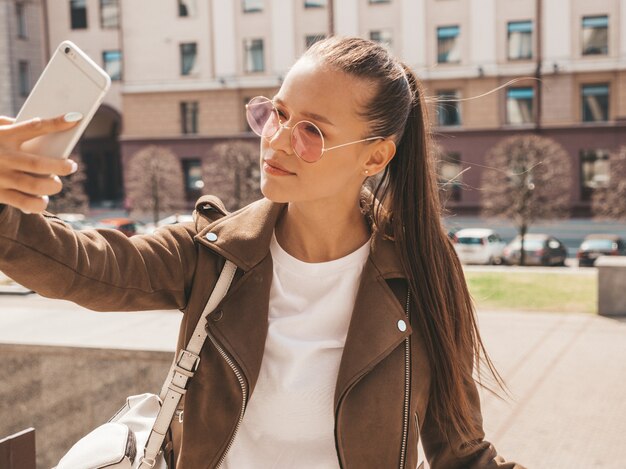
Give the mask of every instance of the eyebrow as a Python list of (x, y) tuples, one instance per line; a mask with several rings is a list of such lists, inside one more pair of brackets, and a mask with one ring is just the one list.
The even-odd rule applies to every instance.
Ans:
[[(335, 126), (330, 120), (323, 116), (318, 114), (305, 111), (304, 110), (301, 114), (306, 117), (333, 126)], [(278, 103), (284, 106), (286, 106), (285, 102), (280, 99), (281, 98), (275, 97), (274, 97), (273, 101)]]

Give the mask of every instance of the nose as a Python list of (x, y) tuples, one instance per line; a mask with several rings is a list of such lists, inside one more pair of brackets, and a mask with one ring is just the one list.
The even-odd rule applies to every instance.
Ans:
[(278, 129), (274, 135), (269, 138), (269, 144), (272, 149), (276, 151), (281, 151), (289, 155), (293, 154), (292, 153), (291, 136), (290, 128), (281, 123)]

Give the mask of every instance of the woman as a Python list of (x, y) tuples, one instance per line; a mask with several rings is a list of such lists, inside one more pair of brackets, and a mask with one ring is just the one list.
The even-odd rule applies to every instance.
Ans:
[[(110, 229), (75, 232), (48, 213), (24, 215), (18, 210), (42, 213), (47, 203), (40, 195), (57, 193), (62, 185), (57, 177), (33, 178), (28, 173), (68, 175), (71, 164), (19, 153), (19, 143), (42, 133), (64, 130), (72, 125), (54, 121), (15, 125), (5, 119), (1, 132), (0, 202), (13, 206), (0, 211), (0, 268), (13, 278), (47, 296), (67, 299), (96, 310), (180, 309), (184, 314), (178, 346), (183, 347), (194, 329), (225, 257), (238, 264), (238, 276), (221, 306), (208, 317), (209, 338), (186, 396), (177, 468), (370, 468), (417, 467), (417, 441), (420, 437), (431, 468), (522, 468), (504, 460), (484, 438), (478, 392), (471, 373), (482, 352), (498, 383), (503, 384), (483, 349), (461, 267), (443, 227), (423, 89), (414, 74), (382, 47), (365, 39), (332, 37), (314, 45), (294, 64), (274, 99), (256, 97), (247, 106), (248, 123), (260, 137), (261, 190), (266, 198), (228, 215), (218, 199), (204, 195), (197, 203), (193, 223), (164, 227), (151, 236), (126, 237)], [(364, 182), (375, 175), (381, 179), (373, 193), (363, 190)]]

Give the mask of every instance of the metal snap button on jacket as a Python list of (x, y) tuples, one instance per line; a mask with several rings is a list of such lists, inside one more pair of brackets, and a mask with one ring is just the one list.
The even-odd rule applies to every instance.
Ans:
[(399, 320), (397, 324), (399, 330), (402, 332), (406, 331), (407, 327), (405, 321), (403, 320)]
[(218, 238), (216, 234), (214, 233), (209, 233), (206, 235), (206, 239), (211, 242), (213, 242), (217, 241)]

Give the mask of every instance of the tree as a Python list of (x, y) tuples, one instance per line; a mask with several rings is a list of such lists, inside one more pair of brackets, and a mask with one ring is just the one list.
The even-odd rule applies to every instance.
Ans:
[(499, 217), (511, 220), (521, 237), (521, 265), (525, 264), (524, 239), (530, 225), (538, 219), (564, 218), (569, 214), (571, 179), (571, 162), (567, 153), (563, 147), (553, 140), (545, 137), (528, 134), (506, 138), (490, 150), (486, 156), (486, 163), (489, 168), (484, 171), (482, 181), (483, 215), (489, 217)]
[(152, 214), (155, 225), (161, 217), (161, 213), (167, 213), (184, 209), (184, 183), (180, 160), (171, 150), (154, 145), (150, 145), (140, 150), (132, 157), (128, 166), (126, 181), (128, 205), (133, 216)]
[(601, 218), (619, 220), (626, 220), (626, 145), (620, 148), (609, 155), (609, 177), (608, 184), (604, 187), (595, 188), (592, 197), (592, 212), (595, 218)]
[(61, 192), (50, 197), (50, 201), (47, 210), (53, 213), (77, 213), (86, 214), (89, 208), (89, 200), (85, 190), (85, 182), (87, 178), (83, 164), (81, 155), (77, 153), (71, 155), (69, 158), (77, 162), (78, 168), (74, 174), (62, 178), (63, 187)]
[(203, 180), (211, 182), (204, 186), (209, 187), (211, 191), (215, 191), (229, 209), (235, 210), (244, 206), (261, 197), (260, 186), (259, 148), (257, 144), (240, 141), (232, 141), (216, 145), (204, 159), (203, 168)]

